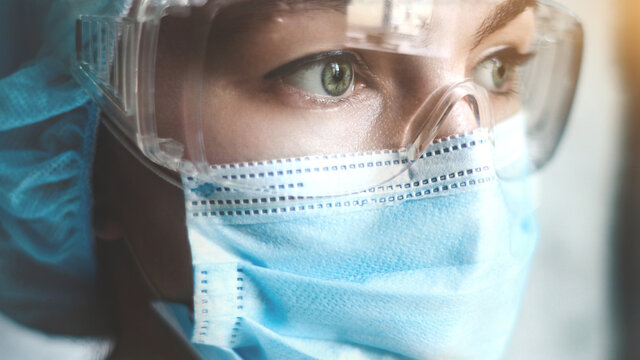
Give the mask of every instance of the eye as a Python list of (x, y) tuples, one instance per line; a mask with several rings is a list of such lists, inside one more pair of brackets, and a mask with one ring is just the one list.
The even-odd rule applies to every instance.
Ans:
[(284, 83), (299, 89), (314, 96), (325, 97), (340, 97), (354, 90), (355, 80), (355, 69), (357, 61), (353, 55), (338, 51), (328, 53), (315, 55), (294, 61), (275, 70), (266, 75), (265, 78), (280, 77)]
[(337, 61), (325, 61), (309, 65), (299, 70), (284, 78), (283, 81), (304, 91), (314, 95), (337, 97), (341, 96), (353, 89), (354, 83), (354, 76), (353, 65), (345, 61), (339, 60)]
[(475, 82), (491, 91), (501, 93), (507, 91), (514, 73), (514, 69), (512, 65), (504, 62), (498, 58), (491, 58), (486, 60), (485, 60), (476, 67), (473, 75)]
[(519, 53), (515, 48), (507, 48), (491, 55), (477, 65), (473, 70), (472, 76), (475, 82), (492, 92), (501, 94), (516, 91), (515, 84), (517, 80), (518, 70), (520, 66), (534, 56), (534, 54), (525, 54)]

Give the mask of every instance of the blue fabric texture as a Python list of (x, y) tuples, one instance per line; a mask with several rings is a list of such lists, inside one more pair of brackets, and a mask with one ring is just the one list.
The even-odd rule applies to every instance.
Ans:
[[(507, 182), (498, 178), (492, 168), (492, 150), (483, 131), (434, 144), (434, 149), (470, 142), (477, 145), (418, 160), (407, 177), (367, 191), (337, 198), (291, 198), (273, 199), (272, 203), (250, 200), (261, 193), (217, 190), (208, 196), (201, 194), (203, 179), (183, 178), (188, 229), (194, 268), (194, 311), (192, 331), (185, 331), (206, 359), (498, 359), (502, 356), (519, 311), (521, 298), (538, 235), (529, 179)], [(281, 176), (294, 183), (302, 181), (285, 173)], [(258, 179), (248, 185), (262, 189)], [(230, 211), (213, 211), (217, 205)], [(270, 221), (261, 219), (274, 213)]]
[(0, 137), (0, 311), (25, 325), (51, 332), (68, 333), (87, 333), (100, 326), (98, 301), (95, 286), (96, 267), (92, 247), (91, 215), (92, 211), (91, 175), (98, 110), (70, 75), (70, 62), (75, 46), (75, 18), (82, 13), (118, 14), (119, 8), (115, 1), (105, 4), (99, 1), (37, 1), (14, 0), (4, 3), (0, 18)]
[[(228, 293), (208, 285), (210, 307), (203, 306), (208, 315), (204, 326), (196, 327), (195, 331), (222, 332), (231, 319), (232, 335), (221, 340), (231, 339), (228, 344), (217, 343), (212, 347), (197, 345), (203, 356), (213, 352), (227, 352), (230, 356), (205, 357), (212, 359), (405, 359), (500, 359), (510, 335), (520, 306), (521, 296), (537, 236), (535, 220), (530, 211), (511, 213), (501, 205), (500, 189), (496, 186), (481, 192), (407, 202), (398, 206), (354, 213), (315, 217), (287, 222), (238, 226), (204, 225), (225, 248), (247, 260), (238, 262), (237, 269), (227, 262), (194, 265), (196, 280), (220, 283), (228, 275), (230, 287)], [(241, 311), (235, 302), (218, 300), (228, 294), (241, 298)], [(426, 221), (417, 214), (428, 216)]]

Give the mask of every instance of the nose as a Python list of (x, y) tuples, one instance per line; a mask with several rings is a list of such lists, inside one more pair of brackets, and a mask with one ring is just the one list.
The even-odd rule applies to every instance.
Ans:
[(441, 139), (456, 135), (466, 134), (476, 129), (480, 126), (479, 112), (476, 98), (470, 95), (456, 102), (451, 108), (448, 115), (445, 116), (436, 132), (435, 139)]

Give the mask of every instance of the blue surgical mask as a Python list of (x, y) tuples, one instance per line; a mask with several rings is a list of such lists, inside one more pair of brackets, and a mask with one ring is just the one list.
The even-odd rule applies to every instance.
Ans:
[[(513, 328), (537, 235), (527, 181), (505, 183), (495, 176), (493, 150), (486, 131), (480, 131), (435, 142), (411, 170), (387, 184), (352, 195), (328, 198), (285, 197), (220, 188), (194, 178), (184, 177), (188, 232), (192, 250), (195, 286), (193, 322), (188, 325), (188, 335), (204, 358), (239, 359), (495, 359), (501, 356)], [(270, 179), (255, 177), (263, 189), (266, 182), (289, 183), (296, 174), (274, 168)], [(237, 171), (265, 171), (246, 164)], [(391, 154), (367, 154), (382, 161)]]

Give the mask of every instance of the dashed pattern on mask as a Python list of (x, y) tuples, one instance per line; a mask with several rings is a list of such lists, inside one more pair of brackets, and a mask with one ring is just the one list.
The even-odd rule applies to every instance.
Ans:
[[(190, 213), (192, 217), (210, 217), (255, 216), (312, 211), (327, 209), (356, 208), (369, 206), (388, 205), (431, 196), (436, 196), (490, 182), (495, 178), (489, 166), (463, 170), (449, 174), (413, 182), (372, 188), (354, 197), (350, 196), (347, 200), (333, 199), (326, 201), (315, 199), (315, 203), (309, 204), (291, 204), (291, 202), (298, 201), (310, 202), (313, 198), (286, 196), (278, 196), (244, 199), (211, 199), (191, 202), (192, 209)], [(445, 182), (445, 184), (428, 187), (428, 185)], [(389, 196), (384, 195), (391, 192), (397, 192)], [(490, 173), (486, 176), (482, 176), (482, 173)], [(250, 208), (258, 205), (261, 208)]]
[[(238, 268), (237, 271), (237, 277), (238, 285), (236, 289), (238, 293), (236, 300), (238, 301), (237, 310), (241, 312), (244, 308), (243, 302), (244, 304), (244, 274), (242, 269)], [(231, 335), (230, 344), (233, 345), (238, 341), (238, 335), (240, 331), (241, 323), (241, 317), (237, 317), (233, 327)]]
[[(196, 325), (195, 341), (205, 343), (212, 335), (219, 341), (226, 337), (228, 342), (225, 346), (233, 347), (239, 340), (243, 318), (239, 315), (244, 311), (244, 297), (245, 277), (242, 268), (236, 268), (236, 293), (230, 295), (236, 298), (231, 302), (227, 298), (230, 294), (224, 289), (222, 289), (217, 286), (210, 286), (209, 280), (217, 281), (221, 280), (215, 278), (221, 274), (210, 274), (211, 269), (199, 269), (196, 273), (196, 294), (194, 300), (196, 302), (194, 311), (200, 312), (202, 321)], [(227, 314), (219, 318), (212, 313), (210, 315), (210, 310), (219, 313)], [(221, 304), (227, 306), (226, 310), (219, 308)], [(221, 332), (225, 334), (222, 338), (220, 335)]]
[[(470, 176), (483, 171), (489, 171), (490, 166), (484, 166), (473, 169), (461, 170), (457, 172), (453, 172), (448, 175), (442, 175), (421, 180), (421, 181), (408, 182), (403, 184), (387, 185), (372, 187), (367, 190), (362, 191), (361, 193), (378, 193), (396, 191), (404, 189), (415, 188), (466, 176)], [(239, 205), (262, 204), (298, 200), (303, 200), (309, 198), (302, 196), (281, 196), (254, 197), (246, 199), (213, 199), (196, 201), (192, 201), (191, 205), (195, 206), (204, 205)], [(237, 191), (227, 188), (217, 187), (214, 192), (235, 192)], [(209, 185), (214, 186), (211, 184), (204, 184), (203, 186)], [(199, 191), (194, 191), (197, 195)]]
[[(246, 189), (217, 185), (201, 177), (183, 177), (187, 215), (191, 218), (229, 224), (244, 224), (285, 220), (298, 217), (351, 211), (399, 204), (405, 201), (446, 195), (456, 192), (465, 192), (479, 185), (492, 182), (496, 176), (492, 165), (493, 159), (487, 133), (483, 131), (477, 131), (470, 134), (438, 140), (425, 151), (421, 158), (409, 167), (388, 153), (383, 154), (376, 158), (367, 153), (356, 157), (328, 156), (300, 158), (304, 163), (296, 164), (294, 159), (274, 160), (266, 162), (227, 165), (227, 170), (218, 171), (217, 176), (236, 176), (237, 183)], [(371, 186), (354, 193), (332, 196), (309, 196), (326, 192), (339, 192), (362, 183), (365, 187), (367, 179), (382, 179), (395, 174), (394, 159), (400, 172), (397, 177), (382, 185)], [(268, 187), (277, 191), (265, 191)], [(378, 169), (377, 164), (384, 168)]]
[[(381, 155), (396, 155), (406, 153), (405, 150), (382, 150), (360, 153), (308, 156), (270, 160), (215, 165), (211, 165), (211, 170), (223, 170), (249, 168), (253, 167), (305, 162), (309, 161), (346, 159), (366, 155), (372, 156)], [(480, 129), (468, 133), (446, 137), (440, 139), (434, 140), (430, 147), (431, 149), (420, 156), (420, 158), (425, 158), (440, 155), (454, 151), (470, 148), (486, 142), (486, 129)], [(391, 165), (391, 163), (385, 162), (384, 165)], [(464, 140), (467, 136), (471, 140)], [(448, 142), (455, 142), (449, 146)], [(376, 166), (381, 166), (384, 164), (376, 164)], [(357, 161), (357, 167), (361, 167)], [(354, 169), (353, 165), (348, 168)], [(463, 141), (455, 143), (456, 140)]]
[[(243, 180), (260, 179), (318, 173), (339, 172), (394, 166), (407, 165), (410, 161), (405, 158), (392, 160), (364, 161), (345, 163), (339, 165), (323, 166), (301, 167), (286, 169), (266, 171), (252, 171), (235, 174), (230, 174), (222, 175), (221, 178), (227, 180)], [(242, 163), (222, 165), (215, 165), (210, 168), (213, 170), (232, 169), (232, 170), (256, 167), (268, 165), (285, 165), (294, 163), (307, 162), (313, 160), (332, 160), (352, 157), (349, 155), (330, 155), (319, 157), (307, 157), (283, 159), (264, 161), (252, 163)], [(426, 159), (462, 150), (471, 149), (479, 145), (484, 145), (488, 140), (484, 138), (474, 139), (460, 143), (442, 146), (438, 149), (437, 144), (444, 144), (444, 140), (461, 139), (471, 134), (444, 139), (434, 142), (435, 147), (421, 155), (419, 159)], [(304, 187), (304, 183), (298, 182), (294, 183), (286, 183), (269, 185), (268, 188), (274, 190), (283, 190)], [(220, 192), (233, 190), (228, 187), (216, 187), (214, 191)], [(388, 151), (387, 152), (373, 153), (369, 155), (384, 154), (401, 154)], [(188, 180), (194, 180), (191, 176)]]

